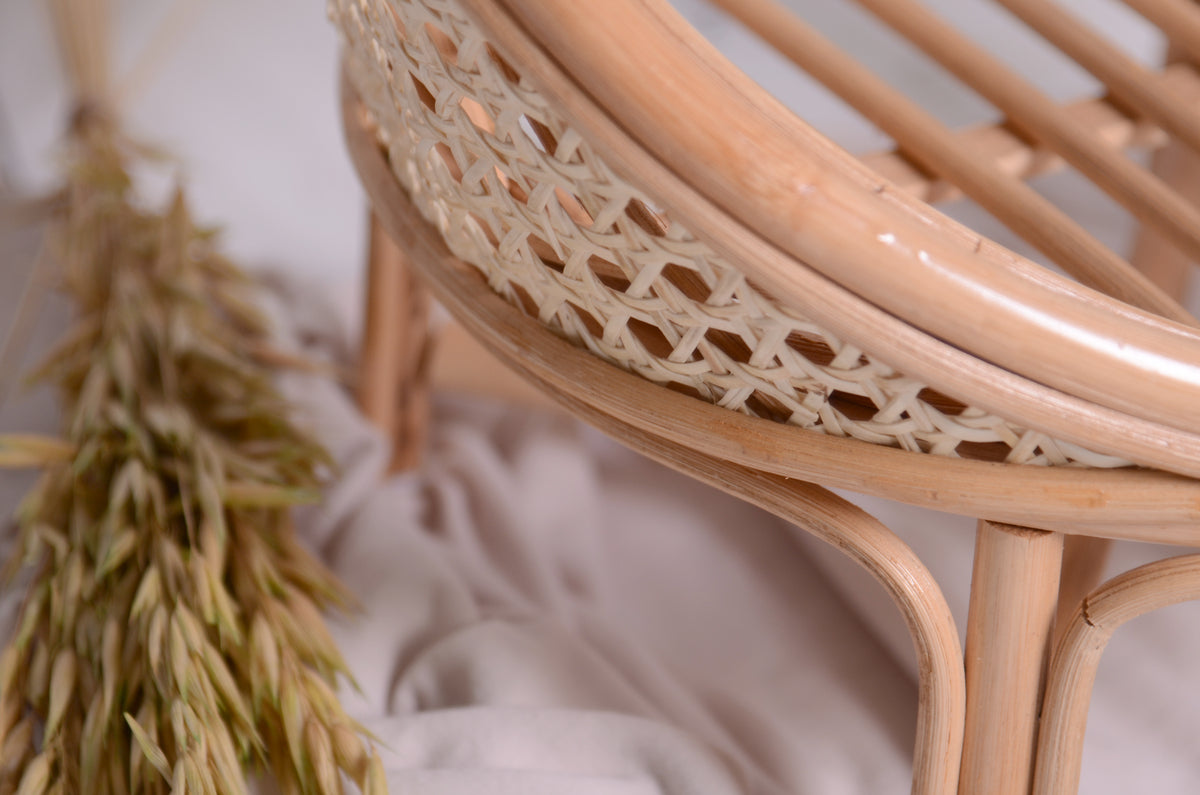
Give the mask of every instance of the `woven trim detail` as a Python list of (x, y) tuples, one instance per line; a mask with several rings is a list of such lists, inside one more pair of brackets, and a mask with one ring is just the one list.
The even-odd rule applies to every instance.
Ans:
[(499, 55), (454, 0), (331, 0), (328, 10), (344, 39), (350, 78), (363, 97), (396, 175), (424, 217), (436, 226), (455, 255), (479, 269), (496, 292), (578, 346), (644, 378), (729, 409), (826, 433), (917, 452), (1026, 464), (1113, 467), (1129, 463), (1015, 425), (995, 415), (942, 396), (775, 301), (672, 218), (668, 210), (613, 172), (516, 69)]

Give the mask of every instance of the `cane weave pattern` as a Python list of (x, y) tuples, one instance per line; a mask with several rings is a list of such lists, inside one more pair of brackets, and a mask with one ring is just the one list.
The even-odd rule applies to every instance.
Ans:
[(455, 0), (330, 0), (330, 15), (342, 31), (351, 81), (363, 97), (396, 176), (427, 220), (434, 223), (455, 255), (481, 270), (497, 293), (581, 347), (642, 377), (726, 408), (830, 434), (927, 453), (1043, 465), (1119, 466), (1126, 463), (1012, 424), (992, 414), (947, 399), (777, 303), (670, 217), (670, 213), (613, 171), (484, 38)]

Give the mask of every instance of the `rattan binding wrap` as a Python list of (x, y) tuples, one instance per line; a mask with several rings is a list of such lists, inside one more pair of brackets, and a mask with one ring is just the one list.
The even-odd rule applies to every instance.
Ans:
[(343, 32), (349, 77), (366, 102), (394, 172), (424, 216), (437, 227), (454, 253), (484, 273), (493, 289), (575, 343), (623, 369), (726, 408), (826, 433), (917, 452), (1041, 465), (1123, 466), (1126, 462), (1053, 439), (939, 395), (866, 352), (844, 342), (764, 294), (636, 187), (610, 170), (585, 142), (491, 46), (453, 0), (331, 0), (330, 13)]

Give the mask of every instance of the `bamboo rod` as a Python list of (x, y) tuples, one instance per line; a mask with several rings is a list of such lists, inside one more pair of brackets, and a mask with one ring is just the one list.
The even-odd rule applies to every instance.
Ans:
[(1188, 313), (1129, 264), (1099, 242), (1061, 210), (1018, 179), (995, 169), (989, 161), (966, 147), (958, 136), (906, 97), (897, 92), (774, 0), (715, 0), (717, 5), (733, 15), (894, 138), (902, 151), (925, 168), (960, 187), (971, 198), (1085, 284), (1127, 302), (1182, 322), (1195, 323)]
[(1200, 10), (1192, 0), (1121, 0), (1127, 5), (1166, 33), (1173, 43), (1194, 62), (1200, 63)]
[(1033, 773), (1038, 713), (1041, 702), (1058, 591), (1063, 537), (1059, 534), (980, 521), (977, 534), (966, 644), (967, 708), (959, 795), (1024, 795), (1029, 789)]
[(1200, 114), (1195, 107), (1168, 91), (1154, 79), (1154, 72), (1138, 63), (1120, 48), (1091, 29), (1084, 21), (1065, 11), (1051, 0), (996, 0), (1031, 28), (1102, 81), (1118, 102), (1152, 119), (1196, 151), (1200, 151)]
[(1058, 795), (1077, 792), (1088, 710), (1097, 669), (1104, 650), (1113, 633), (1127, 621), (1160, 608), (1200, 598), (1200, 555), (1187, 555), (1147, 564), (1110, 581), (1092, 594), (1076, 612), (1056, 648), (1047, 681), (1033, 788), (1034, 795)]
[[(962, 145), (990, 163), (994, 169), (1025, 179), (1060, 169), (1066, 164), (1058, 155), (1043, 147), (1031, 145), (1001, 124), (979, 126), (956, 131)], [(1132, 120), (1103, 99), (1089, 99), (1066, 105), (1066, 109), (1080, 124), (1089, 128), (1109, 146), (1119, 149), (1143, 147), (1159, 149), (1170, 140), (1161, 129), (1148, 122)], [(893, 150), (865, 154), (859, 158), (874, 171), (907, 192), (926, 202), (935, 203), (957, 198), (962, 194), (959, 189), (914, 164), (903, 154)], [(1179, 96), (1181, 102), (1200, 104), (1200, 77), (1193, 68), (1185, 64), (1174, 64), (1151, 77), (1164, 85), (1165, 89)]]
[(372, 213), (370, 226), (365, 314), (359, 374), (359, 402), (365, 416), (392, 440), (391, 471), (409, 470), (419, 463), (428, 428), (430, 407), (428, 368), (430, 336), (428, 328), (429, 296), (408, 265), (405, 254), (390, 238)]
[(1200, 211), (1140, 166), (1101, 142), (1092, 132), (1075, 123), (1063, 109), (1032, 84), (978, 46), (915, 0), (855, 0), (1000, 109), (1015, 127), (1052, 148), (1138, 218), (1157, 229), (1194, 258), (1200, 259)]

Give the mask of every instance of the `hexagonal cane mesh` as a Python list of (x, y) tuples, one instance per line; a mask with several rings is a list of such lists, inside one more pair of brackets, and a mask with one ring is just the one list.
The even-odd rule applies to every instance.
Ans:
[(495, 51), (455, 0), (331, 0), (330, 13), (343, 32), (350, 78), (366, 102), (395, 174), (426, 219), (436, 225), (454, 254), (481, 270), (494, 290), (574, 343), (612, 363), (652, 381), (732, 410), (834, 435), (921, 452), (1032, 464), (1118, 466), (1127, 462), (1084, 450), (947, 398), (816, 325), (752, 285), (746, 277), (671, 218), (669, 210), (612, 171), (521, 74)]

